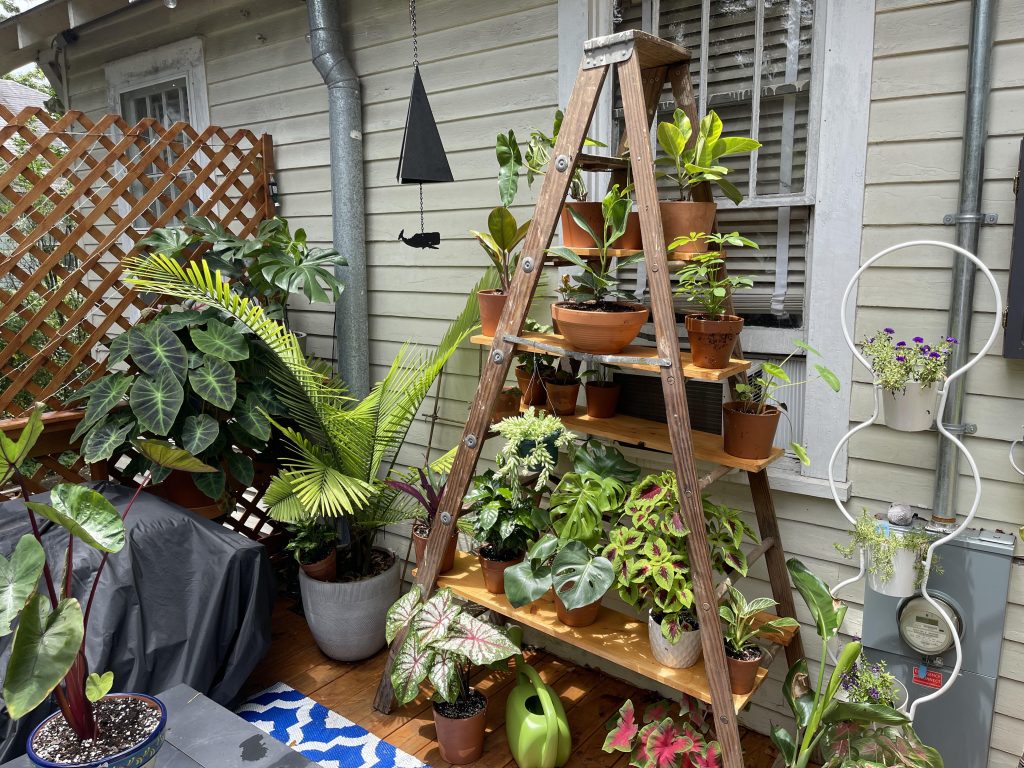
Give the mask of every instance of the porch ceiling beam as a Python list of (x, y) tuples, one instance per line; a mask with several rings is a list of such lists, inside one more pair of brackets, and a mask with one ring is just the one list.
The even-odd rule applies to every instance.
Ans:
[(48, 45), (54, 36), (72, 26), (69, 13), (70, 0), (62, 0), (60, 2), (39, 6), (37, 11), (20, 14), (16, 17), (18, 47), (22, 49), (36, 47), (40, 44)]

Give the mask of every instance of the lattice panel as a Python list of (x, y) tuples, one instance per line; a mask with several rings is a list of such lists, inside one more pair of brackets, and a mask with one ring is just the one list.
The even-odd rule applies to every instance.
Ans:
[(131, 325), (153, 298), (137, 293), (120, 281), (122, 260), (137, 250), (136, 243), (156, 227), (178, 225), (191, 214), (210, 216), (241, 236), (249, 235), (265, 218), (275, 215), (267, 177), (273, 161), (270, 136), (258, 137), (246, 129), (230, 133), (214, 125), (200, 132), (182, 121), (165, 128), (150, 117), (130, 126), (118, 115), (105, 115), (94, 122), (79, 111), (55, 117), (38, 108), (27, 108), (16, 116), (0, 106), (0, 187), (0, 300), (0, 416), (22, 416), (35, 401), (60, 409), (76, 388), (103, 374), (104, 343)]

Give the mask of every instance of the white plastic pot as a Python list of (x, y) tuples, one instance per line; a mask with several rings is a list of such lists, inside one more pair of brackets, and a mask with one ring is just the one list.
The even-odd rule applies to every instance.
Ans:
[(929, 429), (937, 418), (938, 391), (934, 384), (923, 388), (919, 382), (909, 382), (904, 391), (893, 391), (883, 390), (882, 395), (883, 409), (885, 424), (892, 429), (903, 431), (923, 431)]
[[(904, 549), (898, 549), (893, 557), (893, 576), (887, 581), (882, 581), (878, 575), (870, 572), (871, 556), (868, 551), (868, 586), (877, 593), (898, 598), (910, 597), (917, 591), (915, 586), (918, 556), (915, 551)], [(902, 532), (891, 528), (888, 535), (902, 537)]]
[(700, 657), (702, 649), (700, 629), (688, 632), (683, 632), (678, 642), (673, 644), (668, 641), (662, 633), (660, 625), (649, 612), (648, 624), (649, 640), (653, 656), (657, 662), (667, 667), (680, 669), (694, 666)]

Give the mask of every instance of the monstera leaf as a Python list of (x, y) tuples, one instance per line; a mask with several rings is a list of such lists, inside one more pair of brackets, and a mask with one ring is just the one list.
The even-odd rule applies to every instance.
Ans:
[(162, 370), (155, 375), (139, 375), (131, 389), (130, 404), (142, 430), (158, 435), (166, 435), (172, 427), (184, 400), (184, 390), (178, 378), (168, 370)]
[(179, 382), (184, 381), (188, 367), (188, 354), (184, 345), (171, 329), (162, 323), (153, 322), (138, 326), (131, 331), (129, 338), (129, 351), (133, 362), (144, 372), (152, 376), (156, 376), (165, 371), (172, 373)]
[(235, 402), (236, 398), (236, 391), (235, 372), (230, 364), (208, 354), (204, 354), (202, 365), (188, 372), (188, 379), (194, 391), (202, 398), (214, 406), (223, 410), (230, 410)]
[(182, 448), (193, 455), (200, 453), (209, 447), (216, 439), (220, 430), (218, 421), (208, 414), (196, 414), (185, 418), (182, 430)]
[(91, 463), (110, 459), (115, 451), (125, 443), (136, 422), (130, 415), (125, 414), (111, 418), (105, 419), (93, 427), (82, 444), (82, 455), (86, 462)]
[(68, 673), (81, 647), (84, 633), (82, 609), (76, 599), (61, 600), (53, 612), (49, 612), (49, 602), (44, 595), (36, 595), (28, 604), (22, 614), (12, 642), (3, 688), (3, 693), (9, 716), (16, 720), (28, 714), (42, 703)]
[(14, 622), (35, 591), (45, 566), (45, 551), (32, 534), (25, 534), (19, 540), (9, 560), (0, 555), (0, 638), (12, 632)]
[(613, 477), (603, 477), (589, 471), (582, 474), (566, 473), (550, 496), (549, 510), (553, 527), (558, 536), (564, 540), (574, 539), (582, 542), (589, 548), (596, 547), (603, 533), (603, 516), (621, 508), (627, 494), (627, 489), (621, 482)]
[(193, 473), (210, 473), (218, 471), (193, 456), (189, 452), (177, 447), (165, 440), (138, 440), (135, 445), (143, 456), (158, 467), (168, 470), (178, 470)]
[(63, 483), (54, 487), (50, 494), (51, 503), (25, 502), (30, 509), (67, 530), (77, 538), (102, 552), (113, 553), (121, 550), (125, 542), (125, 533), (121, 515), (115, 507), (99, 492), (82, 485)]
[(571, 610), (583, 607), (600, 600), (614, 582), (614, 571), (611, 562), (605, 557), (593, 555), (581, 541), (569, 541), (556, 555), (552, 564), (552, 585), (555, 592), (566, 607)]
[(123, 401), (125, 396), (132, 385), (132, 377), (119, 373), (115, 373), (104, 377), (95, 382), (91, 387), (85, 413), (69, 440), (73, 443), (86, 433), (116, 406)]
[(626, 484), (631, 485), (638, 479), (641, 470), (639, 466), (627, 460), (623, 454), (614, 446), (591, 439), (575, 450), (572, 457), (573, 465), (573, 471), (579, 474), (587, 472), (592, 472), (602, 477), (611, 477), (617, 479)]
[(249, 349), (244, 335), (236, 328), (214, 319), (207, 321), (205, 330), (197, 327), (190, 329), (190, 336), (193, 342), (200, 351), (225, 361), (240, 361), (249, 358)]

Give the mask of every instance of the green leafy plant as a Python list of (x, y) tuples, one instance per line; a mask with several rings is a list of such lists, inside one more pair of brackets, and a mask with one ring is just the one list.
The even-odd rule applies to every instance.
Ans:
[[(545, 174), (551, 158), (564, 116), (563, 111), (559, 109), (555, 111), (551, 134), (548, 135), (537, 129), (531, 131), (524, 156), (527, 172), (528, 184), (532, 186), (533, 181), (537, 176)], [(569, 188), (569, 196), (573, 199), (579, 201), (586, 201), (588, 193), (580, 169), (575, 167)], [(605, 147), (606, 145), (594, 139), (587, 137), (584, 142), (584, 146), (597, 147)]]
[(909, 383), (916, 382), (925, 388), (945, 379), (947, 362), (959, 340), (951, 336), (944, 337), (935, 345), (927, 344), (922, 336), (914, 336), (909, 343), (903, 340), (896, 341), (894, 328), (884, 328), (871, 337), (863, 339), (860, 344), (863, 353), (869, 360), (876, 379), (882, 388), (891, 392), (903, 392)]
[(481, 475), (474, 477), (464, 500), (471, 535), (481, 544), (489, 559), (500, 561), (512, 560), (523, 554), (544, 524), (545, 519), (541, 510), (528, 499), (516, 496), (512, 488), (492, 469)]
[(555, 466), (558, 448), (568, 449), (576, 435), (566, 429), (558, 417), (548, 414), (538, 414), (535, 408), (531, 407), (521, 415), (504, 419), (491, 428), (506, 440), (495, 457), (498, 467), (497, 477), (508, 482), (514, 495), (518, 498), (522, 490), (520, 474), (539, 473), (534, 488), (539, 491), (545, 487)]
[(447, 473), (439, 472), (430, 466), (425, 468), (416, 468), (409, 473), (415, 473), (416, 478), (411, 480), (399, 480), (389, 479), (385, 481), (388, 486), (402, 492), (415, 501), (418, 507), (417, 516), (413, 524), (414, 531), (423, 538), (428, 535), (440, 509), (447, 481)]
[(943, 768), (944, 762), (938, 750), (924, 744), (910, 725), (885, 725), (854, 721), (845, 721), (828, 726), (825, 730), (820, 745), (826, 759), (821, 768), (881, 768), (889, 766), (903, 768)]
[(321, 561), (328, 557), (333, 549), (337, 547), (339, 538), (336, 527), (327, 523), (321, 519), (311, 518), (289, 524), (285, 527), (289, 534), (289, 540), (285, 547), (294, 557), (299, 564), (310, 565)]
[[(726, 307), (730, 298), (736, 290), (752, 288), (754, 283), (751, 276), (736, 276), (725, 274), (722, 269), (726, 262), (715, 253), (695, 254), (678, 275), (678, 284), (674, 293), (701, 307), (703, 316), (709, 319), (720, 319), (726, 315)], [(678, 247), (676, 241), (673, 246)]]
[(721, 253), (726, 245), (737, 247), (748, 247), (759, 250), (759, 245), (750, 239), (740, 235), (738, 231), (728, 233), (716, 233), (692, 232), (687, 235), (679, 236), (668, 245), (667, 250), (671, 251), (694, 242), (702, 241), (707, 245), (713, 245), (718, 247), (709, 248), (709, 252)]
[[(255, 471), (250, 452), (265, 453), (271, 437), (271, 419), (286, 413), (266, 372), (273, 356), (267, 347), (235, 324), (223, 322), (215, 309), (176, 311), (169, 307), (119, 335), (110, 343), (106, 375), (78, 390), (75, 400), (85, 398), (85, 414), (72, 436), (73, 441), (83, 436), (81, 451), (86, 462), (117, 461), (125, 454), (133, 458), (123, 472), (132, 478), (148, 467), (145, 459), (132, 449), (138, 437), (168, 438), (215, 469), (213, 473), (192, 474), (191, 480), (201, 492), (214, 501), (222, 497), (229, 477), (242, 487), (251, 485)], [(163, 482), (171, 471), (165, 468), (151, 468), (152, 484)]]
[(199, 215), (186, 218), (184, 228), (156, 228), (138, 243), (184, 263), (197, 254), (205, 253), (205, 261), (231, 282), (232, 290), (263, 305), (268, 317), (288, 321), (288, 298), (295, 293), (302, 292), (310, 303), (333, 301), (344, 288), (335, 273), (336, 268), (347, 265), (347, 260), (333, 249), (310, 247), (304, 229), (291, 232), (287, 220), (276, 217), (262, 222), (252, 237), (242, 239), (214, 220)]
[[(410, 510), (402, 493), (379, 480), (393, 469), (417, 411), (447, 360), (479, 324), (477, 301), (470, 300), (434, 349), (426, 352), (402, 346), (383, 379), (361, 401), (347, 397), (343, 383), (310, 366), (294, 336), (279, 322), (269, 317), (260, 303), (237, 293), (202, 262), (182, 265), (170, 257), (156, 255), (127, 262), (130, 282), (137, 287), (207, 304), (230, 316), (267, 345), (272, 353), (269, 374), (295, 428), (275, 422), (290, 452), (271, 481), (264, 499), (272, 516), (283, 523), (315, 518), (345, 517), (351, 541), (339, 554), (339, 577), (352, 579), (370, 575), (374, 569), (373, 546), (379, 530), (408, 517)], [(494, 288), (498, 277), (489, 269), (475, 290)]]
[(657, 140), (665, 155), (659, 157), (655, 163), (670, 167), (675, 171), (658, 174), (676, 183), (681, 201), (690, 198), (695, 185), (705, 182), (714, 183), (734, 204), (742, 201), (742, 194), (733, 184), (725, 179), (730, 169), (718, 163), (722, 157), (750, 153), (762, 145), (752, 138), (722, 136), (723, 124), (716, 112), (712, 110), (699, 123), (696, 138), (689, 147), (693, 132), (691, 122), (682, 109), (675, 109), (672, 121), (659, 123), (657, 130)]
[(599, 601), (612, 585), (615, 578), (611, 562), (606, 558), (596, 553), (582, 541), (567, 539), (548, 533), (531, 546), (523, 562), (510, 567), (505, 571), (504, 580), (506, 596), (513, 607), (521, 607), (537, 600), (551, 588), (569, 610), (573, 610)]
[[(92, 607), (109, 555), (121, 551), (126, 539), (124, 520), (150, 478), (148, 472), (122, 513), (100, 493), (84, 485), (60, 484), (51, 489), (49, 502), (33, 501), (23, 469), (43, 431), (42, 411), (35, 409), (16, 441), (0, 431), (0, 486), (12, 482), (20, 487), (32, 531), (22, 536), (9, 557), (0, 556), (0, 638), (14, 632), (3, 680), (3, 696), (10, 717), (16, 720), (26, 716), (54, 694), (64, 719), (80, 739), (95, 739), (99, 733), (93, 705), (109, 691), (113, 683), (113, 673), (90, 674), (84, 650)], [(157, 466), (194, 472), (213, 471), (186, 452), (162, 441), (139, 441), (139, 452)], [(75, 542), (103, 553), (84, 606), (72, 592)], [(63, 575), (47, 559), (40, 531), (40, 518), (67, 531), (67, 546), (62, 557)], [(44, 593), (37, 592), (41, 579), (45, 586)]]
[(559, 291), (565, 301), (602, 304), (614, 298), (629, 298), (629, 294), (617, 288), (619, 282), (612, 276), (624, 267), (643, 260), (643, 253), (615, 258), (609, 252), (626, 231), (627, 220), (632, 204), (627, 192), (614, 184), (602, 200), (603, 225), (600, 233), (595, 233), (586, 220), (573, 209), (568, 209), (576, 224), (587, 233), (598, 249), (597, 259), (585, 259), (569, 248), (562, 245), (548, 249), (548, 253), (565, 260), (583, 270), (581, 274), (572, 276), (570, 280), (564, 281)]
[(766, 635), (782, 635), (784, 630), (799, 627), (799, 623), (791, 617), (780, 617), (766, 621), (760, 621), (758, 614), (777, 606), (777, 602), (769, 598), (756, 598), (748, 602), (742, 592), (730, 585), (727, 592), (725, 603), (719, 606), (719, 615), (723, 622), (723, 633), (727, 654), (737, 658), (745, 658), (756, 645), (752, 642), (756, 637)]
[(609, 723), (609, 733), (603, 746), (605, 752), (625, 752), (631, 755), (630, 766), (637, 768), (721, 768), (721, 747), (714, 739), (714, 731), (706, 709), (696, 700), (684, 694), (679, 716), (670, 714), (674, 704), (665, 700), (652, 702), (645, 710), (642, 721), (638, 721), (636, 708), (631, 700), (627, 700), (619, 710), (617, 718)]
[[(851, 559), (861, 549), (869, 554), (869, 571), (884, 583), (890, 581), (895, 574), (894, 557), (901, 550), (912, 551), (915, 556), (915, 588), (920, 586), (924, 578), (924, 563), (928, 548), (934, 539), (928, 532), (921, 528), (915, 527), (898, 534), (891, 532), (886, 522), (878, 521), (864, 509), (856, 522), (847, 545), (835, 544), (836, 550), (846, 558)], [(933, 555), (931, 573), (943, 573), (938, 555)]]
[(848, 701), (867, 703), (880, 703), (895, 708), (903, 693), (897, 680), (887, 669), (886, 661), (882, 660), (873, 663), (866, 660), (862, 655), (856, 661), (852, 667), (841, 677), (840, 690), (844, 692)]
[(497, 206), (488, 215), (488, 231), (484, 233), (473, 230), (469, 231), (479, 243), (490, 259), (501, 280), (501, 291), (507, 294), (510, 289), (512, 276), (518, 262), (519, 254), (514, 252), (524, 240), (531, 222), (529, 219), (520, 226), (513, 215), (505, 206)]
[(386, 616), (386, 639), (390, 645), (402, 630), (407, 630), (391, 669), (391, 679), (397, 702), (407, 704), (418, 695), (421, 684), (428, 680), (434, 689), (434, 700), (455, 704), (469, 697), (469, 674), (473, 665), (490, 666), (516, 655), (521, 651), (502, 630), (467, 613), (457, 602), (449, 589), (439, 589), (426, 601), (419, 585), (413, 585), (411, 589), (391, 606)]

